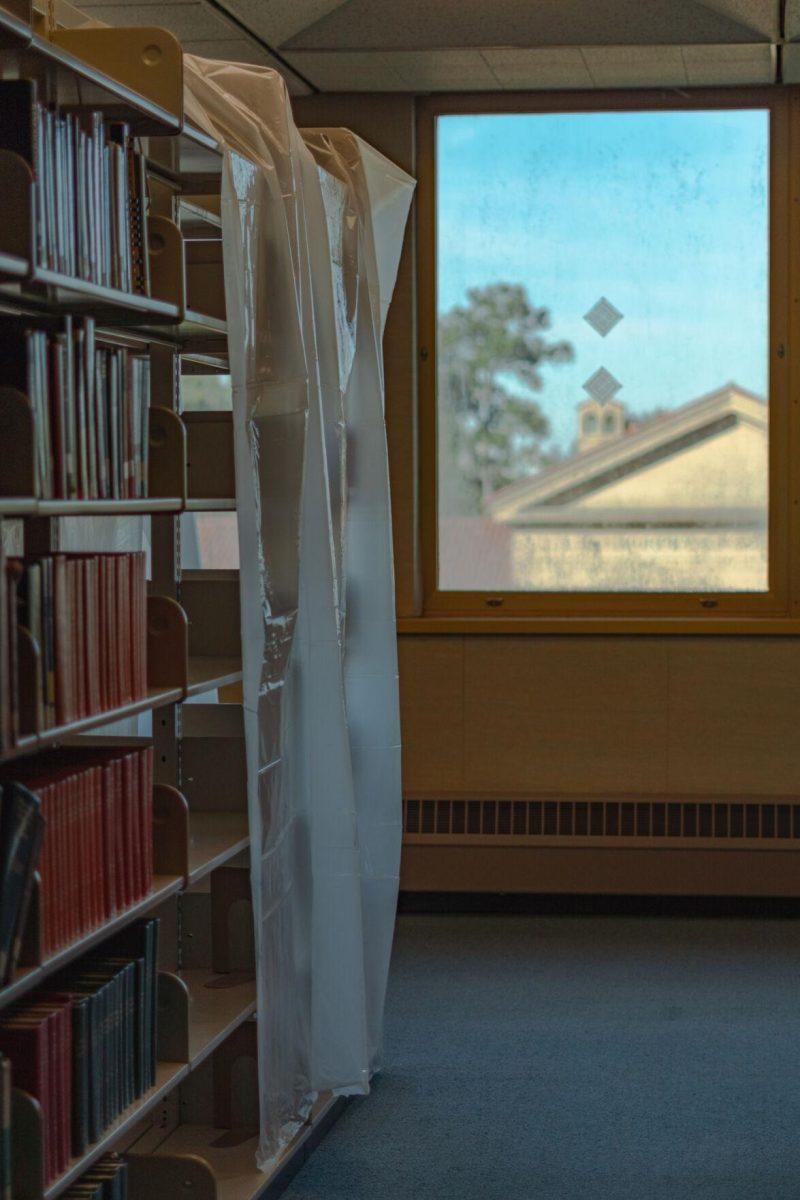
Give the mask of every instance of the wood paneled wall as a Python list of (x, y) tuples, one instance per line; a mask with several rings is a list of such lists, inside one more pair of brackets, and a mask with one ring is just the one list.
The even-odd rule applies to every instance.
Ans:
[[(800, 793), (800, 639), (739, 637), (435, 636), (406, 635), (400, 638), (400, 658), (405, 788), (413, 792), (641, 792)], [(416, 367), (413, 221), (407, 235), (385, 339), (387, 406), (393, 495), (398, 614), (407, 617), (420, 612), (416, 515)], [(300, 125), (346, 125), (414, 174), (414, 97), (358, 94), (295, 98), (295, 113)]]
[(410, 792), (509, 792), (800, 793), (800, 639), (708, 637), (410, 637), (399, 639), (404, 751), (404, 785)]

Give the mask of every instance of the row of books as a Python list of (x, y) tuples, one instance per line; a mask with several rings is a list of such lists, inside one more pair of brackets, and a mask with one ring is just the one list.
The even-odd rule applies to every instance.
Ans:
[(158, 918), (135, 923), (105, 945), (102, 953), (85, 959), (3, 1015), (0, 1025), (0, 1052), (10, 1059), (14, 1085), (38, 1100), (42, 1111), (44, 1173), (47, 1185), (63, 1173), (72, 1158), (84, 1154), (127, 1107), (154, 1085), (156, 1065), (157, 963)]
[(32, 873), (38, 868), (40, 878), (38, 927), (40, 955), (44, 960), (150, 894), (153, 877), (152, 828), (153, 755), (151, 745), (134, 748), (75, 747), (54, 751), (38, 761), (26, 761), (7, 766), (1, 778), (0, 865), (0, 984), (8, 981), (18, 960)]
[[(37, 731), (63, 725), (147, 697), (146, 565), (144, 552), (83, 555), (48, 554), (40, 558), (6, 559), (5, 586), (0, 589), (0, 697), (3, 719), (2, 746), (12, 746), (20, 735), (20, 710), (23, 697), (27, 708), (22, 723), (24, 733), (31, 718)], [(39, 652), (33, 658), (39, 669), (20, 668), (20, 639), (31, 638)]]
[[(31, 406), (34, 432), (34, 494), (41, 499), (119, 499), (144, 498), (147, 494), (148, 428), (150, 382), (149, 359), (124, 347), (98, 344), (93, 318), (75, 319), (68, 317), (48, 323), (50, 328), (28, 328), (29, 318), (1, 315), (0, 320), (0, 385), (25, 393)], [(12, 403), (12, 397), (3, 397), (0, 405)]]
[(146, 295), (150, 294), (147, 224), (148, 199), (145, 159), (137, 149), (128, 126), (120, 122), (106, 122), (102, 112), (62, 113), (38, 100), (35, 80), (20, 79), (0, 81), (0, 147), (20, 155), (30, 166), (34, 175), (36, 247), (35, 252), (38, 266), (104, 286)]
[[(128, 1167), (126, 1162), (116, 1154), (108, 1154), (97, 1160), (64, 1194), (65, 1200), (128, 1200)], [(13, 1200), (13, 1184), (12, 1095), (13, 1078), (10, 1058), (0, 1053), (0, 1200)]]
[(126, 1162), (115, 1154), (102, 1157), (64, 1194), (64, 1200), (127, 1200), (128, 1192), (128, 1167)]

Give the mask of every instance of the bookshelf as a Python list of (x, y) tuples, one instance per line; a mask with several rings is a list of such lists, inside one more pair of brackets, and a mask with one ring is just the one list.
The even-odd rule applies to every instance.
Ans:
[[(183, 379), (228, 373), (220, 208), (221, 153), (215, 142), (183, 121), (181, 48), (170, 33), (155, 28), (49, 29), (27, 0), (0, 0), (0, 80), (35, 80), (37, 103), (83, 121), (100, 112), (102, 128), (125, 126), (124, 162), (140, 154), (148, 195), (145, 241), (150, 288), (117, 287), (42, 261), (40, 223), (46, 219), (48, 197), (37, 191), (35, 164), (0, 143), (0, 318), (37, 337), (59, 370), (25, 378), (0, 356), (0, 441), (17, 452), (0, 457), (0, 591), (22, 557), (37, 565), (79, 551), (93, 562), (73, 599), (85, 623), (74, 689), (84, 707), (65, 716), (48, 707), (49, 635), (62, 647), (73, 637), (40, 612), (35, 638), (25, 624), (33, 612), (28, 572), (22, 597), (0, 609), (0, 629), (13, 649), (0, 663), (4, 699), (17, 715), (0, 742), (0, 785), (32, 778), (85, 752), (98, 780), (108, 754), (124, 758), (152, 746), (152, 813), (147, 842), (137, 853), (151, 868), (146, 891), (48, 950), (47, 889), (39, 872), (34, 875), (19, 960), (0, 992), (0, 1026), (83, 971), (97, 971), (137, 931), (158, 917), (158, 959), (153, 976), (155, 1065), (151, 1082), (88, 1142), (52, 1170), (52, 1120), (41, 1103), (19, 1086), (12, 1091), (13, 1200), (56, 1200), (110, 1151), (129, 1161), (129, 1200), (146, 1200), (174, 1190), (176, 1175), (201, 1182), (202, 1200), (251, 1200), (276, 1194), (345, 1103), (325, 1095), (269, 1175), (254, 1167), (259, 1122), (256, 1053), (256, 997), (241, 680), (238, 571), (182, 567), (181, 523), (236, 510), (231, 411), (187, 409), (181, 400)], [(90, 422), (121, 402), (102, 373), (94, 378), (95, 407), (81, 408), (92, 388), (60, 358), (65, 344), (78, 361), (90, 338), (102, 356), (147, 362), (147, 472), (138, 495), (85, 494), (102, 491), (102, 464), (120, 452), (120, 479), (136, 478), (135, 440), (118, 431), (91, 449)], [(145, 651), (146, 677), (126, 695), (104, 702), (113, 674), (102, 655), (115, 641), (91, 623), (104, 576), (96, 558), (110, 555), (106, 543), (93, 545), (96, 529), (141, 539), (144, 524), (149, 545), (146, 595), (135, 601), (135, 567), (128, 574), (129, 617), (134, 657)], [(42, 448), (42, 427), (74, 402), (76, 439), (77, 484), (55, 495)], [(75, 846), (90, 845), (82, 808)], [(56, 690), (65, 687), (64, 662), (56, 667)], [(67, 444), (60, 429), (54, 471)], [(97, 875), (106, 896), (113, 884)], [(91, 868), (111, 870), (95, 856)]]

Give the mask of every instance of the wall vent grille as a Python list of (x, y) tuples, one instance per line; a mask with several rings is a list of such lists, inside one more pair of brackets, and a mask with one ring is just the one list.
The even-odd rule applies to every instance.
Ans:
[(411, 838), (468, 840), (502, 838), (514, 841), (536, 839), (616, 839), (713, 840), (728, 844), (746, 841), (800, 842), (800, 798), (745, 798), (733, 801), (699, 798), (650, 799), (567, 799), (559, 798), (519, 799), (405, 799), (404, 804), (404, 834)]

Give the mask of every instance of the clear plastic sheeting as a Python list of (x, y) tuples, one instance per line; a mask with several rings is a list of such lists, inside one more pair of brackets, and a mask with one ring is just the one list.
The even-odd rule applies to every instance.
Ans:
[(317, 1093), (364, 1094), (380, 1061), (382, 1015), (398, 885), (400, 846), (400, 750), (388, 470), (383, 407), (382, 335), (414, 184), (407, 175), (346, 130), (297, 131), (282, 78), (268, 69), (185, 57), (186, 115), (225, 144), (222, 209), (238, 499), (245, 721), (258, 979), (261, 1111), (260, 1165), (266, 1166), (307, 1117)]

